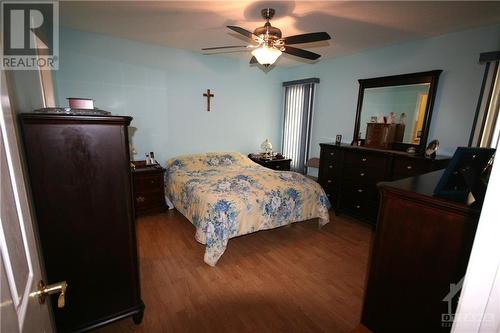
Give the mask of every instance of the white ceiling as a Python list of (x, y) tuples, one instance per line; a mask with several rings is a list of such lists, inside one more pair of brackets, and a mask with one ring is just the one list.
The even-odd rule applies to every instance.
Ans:
[[(248, 44), (244, 38), (226, 28), (227, 25), (237, 25), (251, 31), (265, 22), (260, 15), (261, 8), (271, 7), (276, 9), (276, 15), (271, 24), (281, 29), (284, 36), (310, 32), (327, 31), (332, 37), (331, 41), (297, 45), (322, 55), (321, 59), (343, 56), (369, 49), (475, 27), (500, 23), (500, 1), (481, 2), (477, 1), (424, 1), (418, 2), (406, 1), (246, 1), (60, 1), (61, 25), (77, 29), (198, 52), (204, 47)], [(287, 55), (279, 58), (278, 65), (287, 66), (302, 64), (307, 61)], [(213, 56), (229, 56), (249, 60), (251, 56), (248, 52), (232, 52)]]

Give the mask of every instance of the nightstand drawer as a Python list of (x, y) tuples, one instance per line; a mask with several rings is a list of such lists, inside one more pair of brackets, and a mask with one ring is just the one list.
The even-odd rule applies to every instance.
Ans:
[(165, 200), (163, 192), (155, 191), (157, 192), (136, 192), (134, 195), (134, 201), (136, 209), (140, 211), (147, 209), (158, 207), (159, 208), (165, 208)]
[(276, 158), (270, 159), (264, 159), (259, 156), (261, 155), (255, 154), (249, 154), (248, 157), (254, 162), (270, 169), (281, 171), (290, 171), (290, 169), (291, 159), (282, 158), (280, 159)]
[(134, 190), (137, 191), (149, 191), (147, 190), (153, 191), (163, 187), (163, 171), (158, 173), (135, 175), (134, 178)]
[(133, 180), (133, 198), (136, 216), (139, 215), (164, 211), (167, 207), (165, 202), (164, 191), (164, 169), (158, 166), (149, 166), (132, 169)]
[(266, 163), (266, 165), (265, 166), (274, 170), (289, 171), (290, 169), (290, 161), (288, 160), (284, 160), (280, 161), (273, 161)]

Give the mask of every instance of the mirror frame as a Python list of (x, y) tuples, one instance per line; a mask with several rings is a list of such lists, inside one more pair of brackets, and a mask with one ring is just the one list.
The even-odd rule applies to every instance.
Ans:
[(411, 147), (415, 147), (418, 155), (425, 151), (427, 142), (434, 103), (439, 77), (443, 70), (433, 70), (431, 71), (421, 72), (390, 76), (380, 77), (365, 79), (359, 79), (359, 89), (355, 122), (353, 138), (353, 142), (357, 142), (361, 140), (364, 146), (364, 140), (358, 137), (360, 126), (361, 113), (363, 104), (364, 90), (367, 88), (373, 88), (395, 86), (416, 84), (429, 83), (429, 92), (424, 119), (422, 127), (422, 133), (420, 142), (418, 145), (406, 143), (396, 143), (392, 150), (405, 150)]

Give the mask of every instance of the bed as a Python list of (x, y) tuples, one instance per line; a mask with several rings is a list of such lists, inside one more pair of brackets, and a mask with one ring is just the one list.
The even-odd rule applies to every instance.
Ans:
[(328, 210), (330, 203), (320, 185), (311, 179), (297, 173), (288, 171), (275, 171), (258, 165), (240, 153), (207, 153), (175, 157), (167, 161), (166, 184), (166, 194), (177, 210), (183, 214), (196, 228), (195, 239), (206, 246), (204, 260), (209, 265), (214, 266), (225, 251), (229, 239), (261, 230), (276, 228), (296, 222), (317, 218), (320, 227), (329, 222)]

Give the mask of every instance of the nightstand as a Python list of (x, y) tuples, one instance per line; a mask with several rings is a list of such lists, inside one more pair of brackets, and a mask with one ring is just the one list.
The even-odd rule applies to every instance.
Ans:
[(152, 213), (157, 213), (165, 211), (168, 208), (165, 202), (164, 189), (164, 175), (165, 169), (158, 165), (145, 165), (145, 161), (132, 161), (136, 168), (132, 168), (133, 186), (133, 193), (135, 213), (136, 216)]
[(271, 159), (267, 158), (263, 158), (263, 154), (249, 154), (248, 156), (252, 161), (270, 169), (282, 171), (290, 171), (290, 167), (291, 159), (281, 158), (272, 157)]

